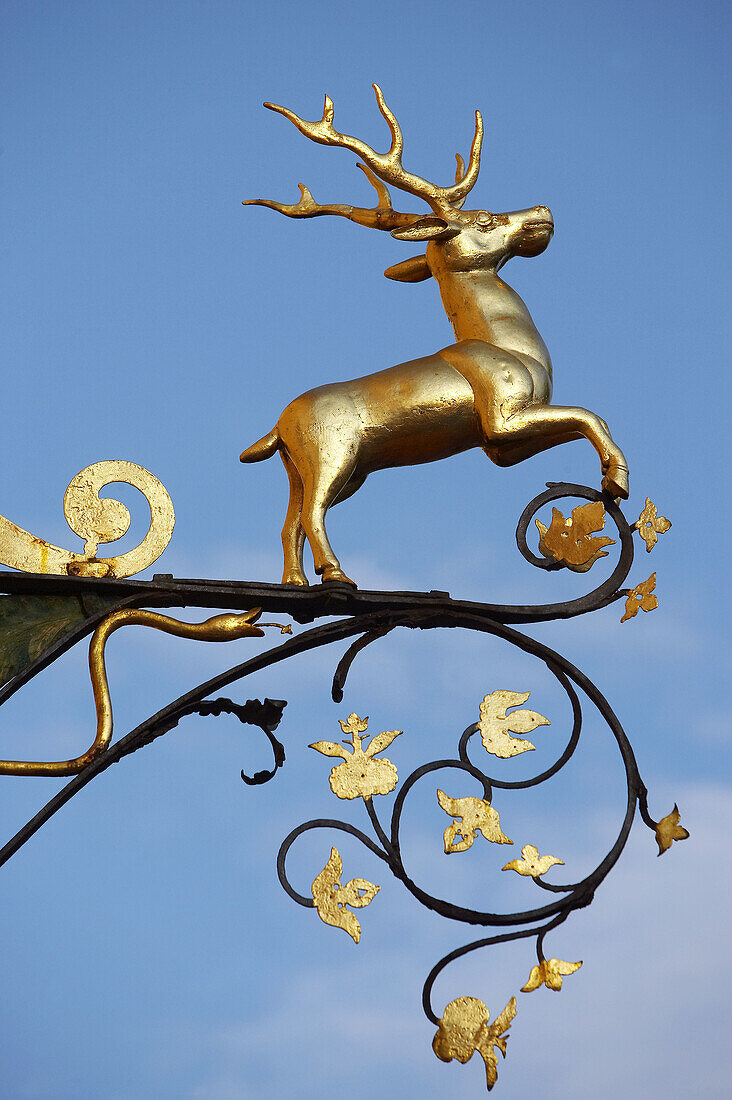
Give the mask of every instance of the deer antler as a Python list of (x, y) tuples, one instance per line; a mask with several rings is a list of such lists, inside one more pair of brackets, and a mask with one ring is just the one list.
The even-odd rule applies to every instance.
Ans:
[[(287, 117), (303, 135), (320, 144), (344, 147), (360, 156), (365, 163), (364, 170), (379, 194), (380, 204), (374, 209), (377, 213), (376, 228), (393, 228), (379, 223), (378, 212), (392, 208), (388, 190), (380, 191), (371, 173), (383, 181), (426, 201), (437, 215), (448, 216), (459, 209), (478, 178), (483, 132), (482, 116), (477, 110), (475, 116), (475, 130), (467, 171), (461, 156), (457, 158), (456, 182), (451, 187), (440, 187), (404, 169), (401, 160), (403, 148), (403, 136), (398, 121), (387, 105), (380, 87), (373, 85), (379, 109), (388, 124), (392, 139), (389, 150), (381, 155), (359, 139), (339, 132), (333, 127), (334, 109), (332, 101), (326, 94), (322, 119), (312, 122), (303, 120), (288, 108), (267, 102), (263, 106)], [(301, 186), (302, 199), (294, 206), (286, 210), (266, 200), (255, 200), (255, 204), (267, 205), (291, 216), (315, 216), (320, 213), (337, 213), (359, 221), (349, 212), (357, 208), (337, 207), (317, 207), (312, 198), (308, 199)], [(309, 201), (316, 209), (305, 208)], [(416, 216), (401, 215), (402, 219)], [(385, 195), (388, 207), (383, 206)], [(359, 224), (373, 224), (362, 220)], [(409, 224), (403, 220), (400, 225)]]
[(417, 215), (395, 211), (392, 206), (391, 196), (385, 185), (364, 165), (359, 163), (358, 167), (362, 169), (376, 191), (379, 201), (374, 208), (360, 208), (342, 204), (319, 205), (314, 199), (309, 189), (303, 184), (298, 184), (301, 196), (296, 204), (284, 204), (265, 199), (245, 200), (242, 205), (259, 205), (273, 209), (289, 217), (314, 217), (328, 215), (342, 216), (366, 227), (389, 231), (412, 224), (416, 220)]

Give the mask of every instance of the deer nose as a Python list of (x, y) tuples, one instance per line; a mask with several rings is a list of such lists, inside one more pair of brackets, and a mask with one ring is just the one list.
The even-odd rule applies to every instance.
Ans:
[(539, 220), (551, 222), (553, 225), (553, 217), (549, 208), (543, 205), (539, 205), (534, 208), (532, 212), (536, 215)]

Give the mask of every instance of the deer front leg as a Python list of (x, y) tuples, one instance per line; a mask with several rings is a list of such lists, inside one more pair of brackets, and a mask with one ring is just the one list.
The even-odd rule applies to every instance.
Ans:
[[(629, 478), (627, 461), (622, 451), (613, 440), (605, 422), (593, 412), (577, 407), (534, 405), (518, 411), (494, 427), (489, 440), (489, 446), (500, 454), (502, 444), (506, 444), (509, 452), (520, 452), (515, 461), (574, 438), (585, 437), (599, 454), (603, 474), (602, 487), (612, 496), (626, 499), (629, 494)], [(520, 453), (525, 445), (526, 451)]]

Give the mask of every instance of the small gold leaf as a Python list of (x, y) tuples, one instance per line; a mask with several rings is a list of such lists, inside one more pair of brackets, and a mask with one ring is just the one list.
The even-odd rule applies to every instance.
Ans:
[(650, 499), (646, 497), (645, 506), (634, 526), (640, 536), (646, 543), (647, 553), (651, 551), (658, 540), (658, 534), (667, 532), (671, 528), (672, 524), (666, 517), (658, 516), (656, 507)]
[(336, 743), (327, 741), (319, 741), (308, 746), (324, 755), (332, 757), (340, 757), (346, 760), (351, 754), (350, 750)]
[[(471, 847), (479, 831), (487, 841), (500, 844), (509, 844), (514, 843), (502, 833), (498, 812), (487, 801), (472, 797), (453, 799), (438, 789), (437, 794), (438, 802), (445, 812), (457, 819), (444, 831), (444, 849), (446, 854), (464, 851)], [(461, 839), (456, 841), (458, 835)]]
[(614, 544), (615, 540), (606, 536), (596, 537), (591, 534), (604, 528), (606, 516), (604, 506), (600, 500), (574, 508), (570, 518), (566, 518), (555, 506), (552, 510), (552, 520), (548, 529), (540, 520), (535, 520), (540, 535), (539, 542), (539, 550), (545, 557), (556, 560), (576, 572), (587, 572), (599, 558), (608, 556), (603, 546)]
[(540, 964), (533, 967), (526, 985), (522, 988), (521, 992), (531, 992), (543, 985), (554, 991), (561, 991), (563, 977), (572, 974), (582, 966), (582, 961), (572, 963), (557, 959), (543, 960)]
[(323, 922), (346, 931), (357, 944), (360, 940), (361, 928), (358, 919), (345, 907), (362, 908), (369, 904), (381, 888), (365, 879), (356, 878), (341, 886), (342, 860), (339, 851), (333, 846), (328, 863), (312, 883), (312, 894), (317, 912)]
[(522, 848), (523, 859), (516, 859), (506, 864), (501, 870), (512, 870), (523, 876), (537, 877), (545, 873), (553, 865), (565, 865), (563, 861), (551, 855), (539, 856), (538, 849), (531, 845), (527, 845)]
[(509, 736), (509, 731), (522, 734), (530, 732), (538, 726), (551, 724), (549, 720), (532, 710), (515, 710), (508, 714), (508, 709), (522, 704), (529, 698), (530, 692), (520, 693), (503, 690), (498, 690), (484, 697), (479, 709), (480, 715), (479, 724), (483, 744), (487, 751), (501, 758), (509, 758), (536, 747), (529, 741)]
[(433, 1049), (438, 1058), (446, 1062), (456, 1059), (463, 1064), (467, 1063), (477, 1050), (485, 1063), (487, 1088), (491, 1090), (497, 1081), (497, 1057), (495, 1051), (497, 1047), (505, 1059), (509, 1029), (517, 1011), (516, 998), (512, 997), (506, 1006), (493, 1023), (489, 1024), (489, 1012), (483, 1000), (472, 997), (458, 997), (446, 1006), (433, 1039)]
[(655, 828), (656, 837), (659, 848), (659, 856), (669, 849), (674, 841), (680, 841), (688, 838), (690, 834), (680, 823), (680, 813), (676, 804), (672, 811), (658, 822)]
[(620, 621), (623, 622), (636, 616), (640, 608), (645, 612), (650, 612), (658, 607), (658, 600), (654, 593), (656, 582), (656, 573), (654, 572), (646, 581), (642, 582), (628, 592), (625, 603), (625, 613)]

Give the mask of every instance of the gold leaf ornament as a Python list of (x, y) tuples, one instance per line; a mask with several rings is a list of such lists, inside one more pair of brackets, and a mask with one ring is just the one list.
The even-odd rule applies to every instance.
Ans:
[(531, 992), (543, 985), (554, 991), (561, 991), (563, 978), (577, 971), (582, 965), (582, 961), (574, 963), (552, 958), (548, 960), (543, 960), (540, 964), (533, 967), (526, 985), (522, 988), (521, 992)]
[(654, 572), (646, 581), (642, 582), (628, 592), (625, 603), (625, 613), (621, 619), (621, 623), (636, 616), (639, 610), (650, 612), (658, 607), (658, 598), (654, 593), (656, 582), (656, 573)]
[(508, 1031), (517, 1011), (516, 998), (512, 997), (506, 1006), (493, 1023), (489, 1024), (489, 1010), (482, 1000), (472, 997), (459, 997), (449, 1003), (445, 1008), (432, 1044), (436, 1056), (445, 1063), (455, 1059), (463, 1064), (467, 1063), (477, 1050), (485, 1064), (487, 1088), (491, 1091), (497, 1080), (497, 1057), (495, 1052), (497, 1047), (505, 1059)]
[(659, 849), (659, 856), (669, 849), (674, 841), (680, 841), (688, 838), (690, 834), (680, 823), (680, 811), (675, 803), (673, 810), (665, 817), (660, 820), (655, 827), (656, 838)]
[(520, 875), (534, 877), (539, 877), (555, 865), (565, 865), (563, 861), (552, 855), (539, 856), (539, 852), (537, 848), (531, 845), (527, 845), (522, 848), (522, 859), (516, 859), (506, 864), (501, 870), (512, 870)]
[(479, 727), (483, 744), (487, 751), (500, 758), (510, 758), (526, 751), (532, 750), (536, 747), (529, 741), (509, 736), (509, 732), (524, 734), (530, 732), (538, 726), (551, 724), (549, 720), (533, 710), (515, 710), (508, 714), (509, 708), (518, 706), (528, 700), (531, 692), (521, 693), (503, 690), (498, 690), (485, 696), (479, 708)]
[(444, 811), (455, 819), (444, 833), (444, 849), (446, 854), (465, 851), (471, 847), (479, 831), (487, 841), (500, 844), (510, 844), (514, 843), (501, 831), (499, 815), (489, 802), (475, 797), (451, 798), (438, 788), (437, 793), (438, 803)]
[(667, 532), (672, 526), (671, 522), (664, 516), (658, 516), (657, 509), (650, 498), (646, 498), (644, 508), (634, 526), (641, 538), (645, 541), (647, 552), (651, 552), (658, 540), (658, 534)]
[(604, 535), (597, 537), (592, 534), (604, 528), (606, 517), (605, 508), (600, 500), (574, 508), (568, 519), (555, 506), (552, 510), (552, 519), (548, 529), (539, 519), (535, 520), (539, 533), (539, 550), (546, 557), (560, 562), (572, 571), (587, 572), (599, 558), (608, 556), (603, 547), (613, 544), (617, 541)]
[(394, 764), (386, 758), (375, 760), (374, 756), (387, 748), (402, 731), (385, 731), (373, 737), (364, 749), (361, 735), (367, 730), (368, 718), (362, 719), (353, 712), (345, 722), (339, 721), (343, 732), (352, 736), (342, 744), (326, 741), (317, 742), (309, 746), (324, 755), (343, 758), (344, 762), (331, 769), (329, 780), (332, 792), (342, 799), (363, 798), (367, 800), (376, 794), (389, 794), (394, 790), (398, 780), (397, 770)]
[(338, 848), (332, 847), (329, 860), (312, 884), (312, 894), (319, 917), (326, 924), (343, 929), (358, 944), (360, 940), (361, 927), (357, 917), (345, 907), (362, 908), (369, 905), (381, 887), (361, 878), (354, 878), (342, 886), (340, 882), (342, 871), (342, 861)]

